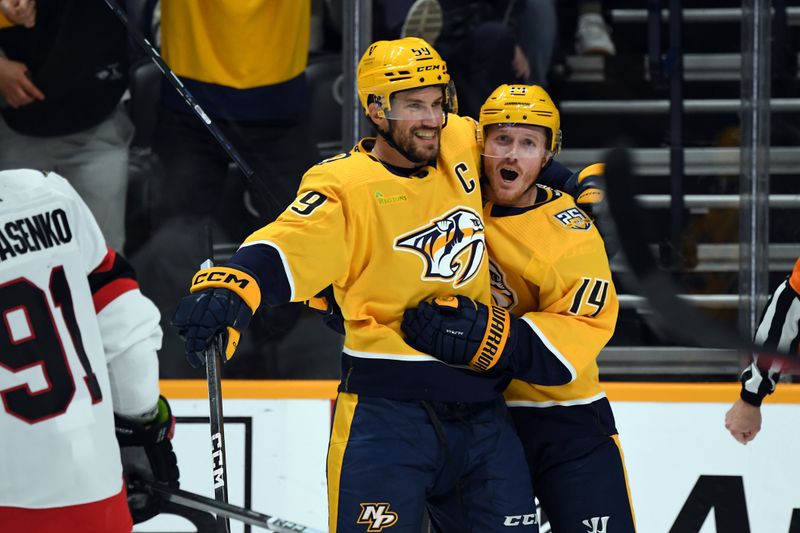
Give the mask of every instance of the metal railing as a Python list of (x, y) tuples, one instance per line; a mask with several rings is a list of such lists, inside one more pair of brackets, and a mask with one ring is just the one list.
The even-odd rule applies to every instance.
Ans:
[[(683, 20), (688, 23), (711, 22), (719, 22), (738, 23), (742, 21), (742, 8), (686, 8), (681, 11), (683, 11)], [(610, 14), (614, 23), (641, 23), (647, 21), (647, 10), (643, 9), (612, 9)], [(787, 7), (787, 19), (790, 25), (800, 25), (800, 7)], [(661, 15), (663, 21), (669, 20), (669, 9), (663, 9)]]
[[(661, 99), (655, 100), (596, 100), (562, 101), (559, 106), (562, 114), (570, 113), (575, 114), (664, 114), (670, 111), (671, 105), (669, 100)], [(741, 99), (686, 99), (683, 103), (685, 113), (741, 113)], [(770, 111), (775, 112), (800, 112), (800, 98), (774, 98), (769, 101)]]
[[(690, 304), (699, 307), (709, 309), (737, 309), (739, 301), (739, 295), (733, 294), (683, 294), (678, 297)], [(633, 308), (639, 310), (644, 310), (649, 309), (649, 303), (644, 297), (630, 294), (619, 294), (619, 300), (620, 308)]]
[[(736, 243), (702, 243), (697, 245), (696, 250), (697, 264), (690, 267), (685, 267), (680, 271), (687, 272), (739, 272), (740, 245)], [(769, 270), (773, 272), (786, 273), (791, 271), (800, 253), (800, 244), (773, 244), (769, 245), (767, 250)], [(619, 255), (611, 261), (612, 272), (623, 274), (629, 270), (624, 258)], [(651, 251), (655, 257), (659, 255), (659, 245), (650, 245)]]
[[(684, 81), (735, 81), (741, 79), (741, 73), (742, 58), (740, 54), (726, 53), (718, 54), (684, 54)], [(569, 56), (566, 61), (569, 68), (569, 80), (575, 82), (601, 82), (605, 80), (605, 72), (606, 58), (602, 56)], [(647, 56), (643, 55), (642, 59), (644, 64), (645, 72), (645, 79), (650, 80), (650, 63)], [(800, 62), (800, 54), (798, 54), (798, 62)], [(800, 72), (795, 76), (800, 78)]]
[(610, 346), (603, 349), (598, 359), (601, 377), (608, 376), (627, 376), (646, 379), (656, 375), (676, 380), (684, 380), (688, 376), (737, 376), (741, 369), (737, 353), (731, 350), (711, 349), (690, 347)]
[[(737, 209), (742, 205), (742, 198), (738, 195), (694, 194), (684, 195), (686, 207), (690, 209), (709, 208), (721, 209), (719, 208)], [(800, 208), (800, 195), (786, 194), (771, 194), (769, 197), (769, 207), (776, 209), (787, 209)], [(635, 196), (641, 206), (647, 208), (666, 208), (670, 206), (670, 196), (666, 194), (644, 194)]]
[[(685, 159), (685, 174), (690, 176), (711, 174), (730, 175), (738, 175), (741, 170), (741, 148), (724, 148), (706, 147), (704, 148), (688, 148), (684, 149)], [(669, 176), (669, 151), (665, 148), (638, 148), (632, 150), (635, 174), (641, 176)], [(800, 168), (800, 147), (771, 147), (769, 152), (770, 164), (769, 170), (771, 175), (797, 175)], [(559, 162), (570, 168), (579, 169), (604, 159), (607, 149), (564, 149), (557, 157)]]

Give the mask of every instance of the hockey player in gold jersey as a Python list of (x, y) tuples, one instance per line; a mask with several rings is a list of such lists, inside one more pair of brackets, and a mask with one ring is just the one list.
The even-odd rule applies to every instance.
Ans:
[(181, 301), (172, 320), (186, 340), (187, 357), (195, 366), (204, 363), (204, 352), (218, 333), (224, 336), (227, 358), (232, 357), (240, 332), (260, 305), (308, 300), (330, 285), (344, 317), (345, 340), (340, 384), (329, 447), (327, 467), (330, 533), (390, 530), (394, 533), (418, 533), (426, 511), (438, 532), (538, 531), (529, 474), (519, 467), (525, 457), (501, 394), (509, 379), (452, 367), (405, 344), (399, 328), (404, 310), (421, 300), (455, 293), (484, 304), (491, 301), (479, 175), (480, 153), (475, 141), (475, 121), (449, 113), (452, 98), (446, 64), (429, 44), (417, 38), (380, 41), (369, 46), (358, 66), (358, 88), (362, 106), (378, 132), (378, 137), (364, 139), (351, 151), (322, 162), (305, 173), (296, 199), (277, 220), (250, 235), (226, 265), (200, 271), (193, 280), (190, 294)]
[[(596, 358), (613, 333), (618, 312), (618, 302), (601, 236), (590, 219), (569, 196), (536, 183), (541, 170), (558, 151), (561, 137), (559, 113), (548, 94), (539, 86), (504, 85), (495, 90), (480, 110), (480, 131), (483, 140), (484, 210), (494, 304), (488, 307), (463, 296), (426, 302), (406, 312), (402, 328), (410, 345), (454, 365), (467, 365), (488, 375), (509, 374), (516, 378), (504, 393), (524, 446), (536, 493), (554, 531), (565, 533), (593, 531), (634, 532), (635, 528), (626, 475), (611, 408), (600, 382)], [(510, 332), (494, 349), (487, 350), (483, 339), (498, 336), (501, 329)], [(597, 169), (587, 169), (583, 173), (596, 173)]]

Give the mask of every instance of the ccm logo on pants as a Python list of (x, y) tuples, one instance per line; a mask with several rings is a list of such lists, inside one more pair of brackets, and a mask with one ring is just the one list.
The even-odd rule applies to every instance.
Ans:
[(529, 525), (536, 524), (537, 520), (536, 518), (536, 514), (515, 515), (506, 516), (504, 522), (504, 526), (510, 526)]

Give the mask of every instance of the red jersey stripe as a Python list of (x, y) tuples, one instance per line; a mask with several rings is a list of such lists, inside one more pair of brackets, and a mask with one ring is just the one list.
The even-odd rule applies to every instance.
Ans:
[(131, 290), (138, 289), (139, 286), (136, 280), (128, 278), (121, 278), (113, 281), (102, 287), (92, 295), (96, 313), (99, 313), (102, 309), (119, 296)]

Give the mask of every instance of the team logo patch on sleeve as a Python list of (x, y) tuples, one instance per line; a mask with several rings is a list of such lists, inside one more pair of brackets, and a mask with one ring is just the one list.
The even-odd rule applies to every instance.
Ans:
[(460, 207), (439, 218), (435, 219), (427, 225), (397, 238), (394, 244), (396, 249), (414, 252), (423, 259), (424, 269), (421, 279), (429, 281), (452, 281), (454, 288), (458, 288), (473, 279), (479, 270), (485, 255), (485, 244), (484, 225), (480, 215), (468, 208)]
[(577, 207), (573, 207), (557, 213), (553, 216), (566, 227), (570, 229), (583, 230), (588, 230), (592, 224), (591, 219), (587, 216)]

